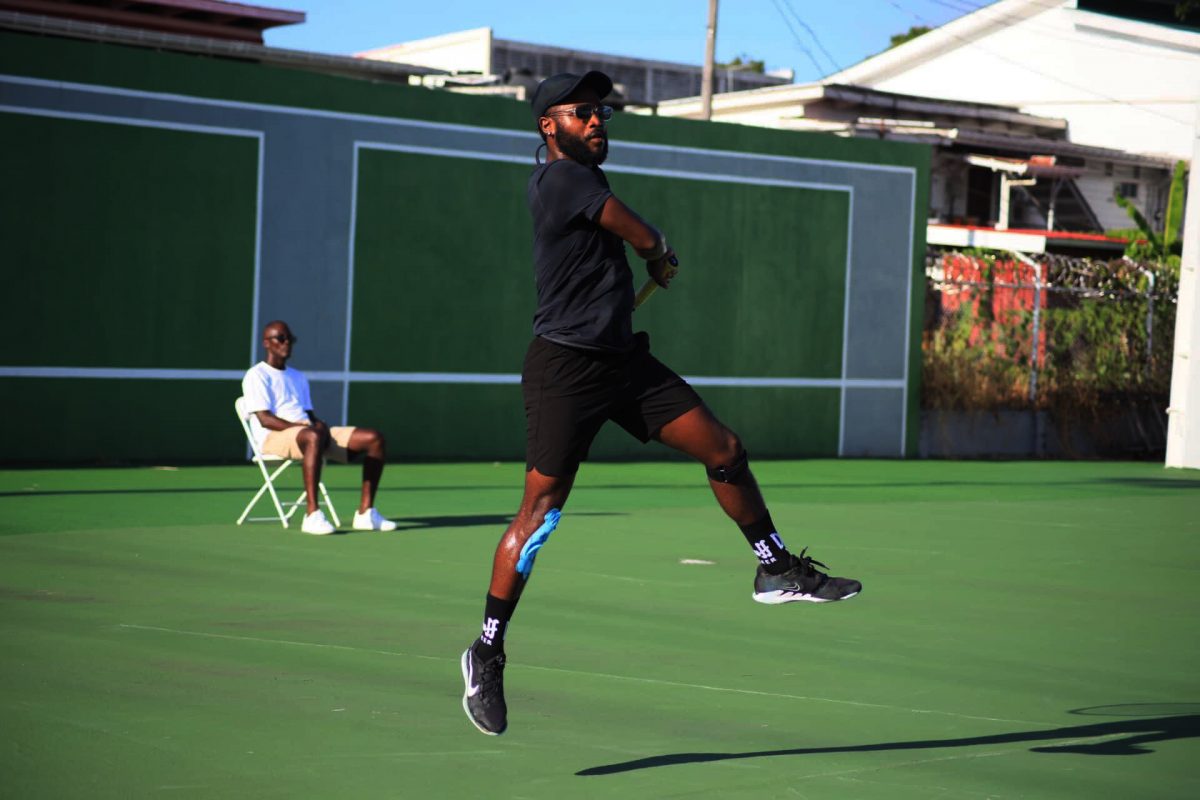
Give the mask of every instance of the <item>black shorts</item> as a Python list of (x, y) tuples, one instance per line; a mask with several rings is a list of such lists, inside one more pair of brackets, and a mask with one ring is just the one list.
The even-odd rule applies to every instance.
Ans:
[(535, 336), (528, 349), (521, 377), (527, 421), (527, 468), (552, 476), (572, 476), (587, 456), (592, 441), (606, 420), (614, 421), (645, 444), (665, 425), (703, 402), (692, 386), (650, 354), (647, 335), (638, 333), (638, 346), (630, 353), (614, 354), (577, 350)]

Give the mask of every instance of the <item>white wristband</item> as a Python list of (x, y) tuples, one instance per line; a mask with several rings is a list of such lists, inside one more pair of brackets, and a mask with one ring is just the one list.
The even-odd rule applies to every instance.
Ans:
[(657, 243), (654, 249), (646, 252), (643, 256), (647, 261), (654, 261), (662, 258), (668, 253), (669, 249), (665, 236), (660, 231)]

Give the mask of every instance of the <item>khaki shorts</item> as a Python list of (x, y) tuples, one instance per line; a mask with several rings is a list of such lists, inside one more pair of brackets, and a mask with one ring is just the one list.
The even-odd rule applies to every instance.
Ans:
[[(296, 460), (300, 460), (304, 457), (296, 439), (303, 426), (294, 426), (281, 431), (269, 431), (262, 445), (262, 453)], [(352, 426), (330, 427), (330, 442), (325, 454), (325, 458), (342, 463), (348, 463), (350, 455), (347, 449), (351, 436), (356, 429)]]

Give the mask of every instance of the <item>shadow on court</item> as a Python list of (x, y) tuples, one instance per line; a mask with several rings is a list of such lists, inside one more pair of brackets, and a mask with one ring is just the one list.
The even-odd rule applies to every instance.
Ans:
[[(1053, 481), (1039, 480), (989, 481), (953, 480), (869, 482), (775, 482), (760, 479), (759, 484), (766, 491), (796, 489), (816, 491), (833, 490), (920, 489), (967, 487), (984, 488), (993, 487), (1010, 489), (1027, 486), (1045, 487), (1052, 486), (1084, 488), (1097, 485), (1116, 485), (1134, 488), (1167, 489), (1200, 489), (1200, 480), (1184, 478), (1105, 478), (1085, 480)], [(90, 489), (30, 489), (0, 492), (0, 497), (44, 497), (63, 496), (240, 493), (253, 492), (256, 487), (248, 485), (239, 487), (178, 487)], [(581, 481), (580, 486), (592, 490), (642, 490), (646, 491), (677, 490), (709, 491), (708, 483), (702, 477), (698, 480), (675, 483), (605, 483)], [(520, 482), (508, 482), (501, 484), (402, 486), (381, 486), (382, 494), (433, 492), (462, 492), (486, 490), (512, 490), (520, 487)]]
[(1200, 480), (1183, 478), (1152, 478), (1130, 477), (1122, 477), (1118, 478), (1104, 478), (1100, 482), (1140, 488), (1192, 489), (1200, 488)]
[[(11, 497), (83, 496), (98, 495), (152, 495), (230, 493), (253, 494), (257, 487), (250, 485), (237, 487), (120, 488), (112, 489), (48, 490), (35, 489), (0, 492), (0, 498)], [(396, 492), (444, 491), (464, 492), (486, 489), (499, 489), (512, 490), (515, 484), (510, 484), (499, 486), (471, 485), (467, 486), (381, 487), (380, 491), (385, 493)], [(358, 491), (358, 487), (331, 487), (329, 491)], [(292, 487), (288, 486), (287, 491), (302, 491), (300, 486)]]
[[(658, 767), (756, 758), (844, 753), (904, 751), (1067, 740), (1062, 744), (1030, 747), (1031, 752), (1051, 754), (1073, 754), (1107, 756), (1133, 756), (1153, 753), (1150, 744), (1200, 736), (1200, 703), (1106, 706), (1070, 711), (1075, 714), (1125, 717), (1115, 721), (1040, 730), (948, 739), (932, 739), (843, 746), (817, 747), (725, 753), (673, 753), (591, 767), (578, 771), (579, 776), (608, 775)], [(1146, 711), (1167, 715), (1146, 717), (1141, 713)], [(1105, 741), (1081, 742), (1074, 740), (1098, 738)]]
[[(479, 526), (507, 526), (513, 519), (513, 515), (481, 514), (475, 515), (404, 517), (394, 516), (388, 518), (398, 524), (398, 530), (411, 530)], [(622, 516), (626, 515), (616, 512), (573, 512), (571, 517), (593, 517)]]

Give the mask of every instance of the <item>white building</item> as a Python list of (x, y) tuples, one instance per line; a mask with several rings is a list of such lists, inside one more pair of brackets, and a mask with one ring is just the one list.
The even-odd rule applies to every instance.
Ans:
[[(571, 49), (496, 38), (491, 28), (477, 28), (388, 46), (356, 54), (359, 58), (415, 65), (442, 70), (450, 74), (450, 78), (432, 82), (447, 87), (511, 94), (519, 99), (541, 79), (562, 72), (583, 72), (593, 68), (603, 71), (614, 80), (622, 105), (652, 106), (662, 100), (701, 94), (702, 66)], [(735, 91), (790, 83), (795, 75), (789, 70), (761, 73), (748, 70), (718, 68), (715, 73), (715, 92)]]
[[(828, 77), (820, 83), (766, 88), (714, 96), (712, 119), (771, 127), (926, 142), (935, 146), (929, 212), (932, 223), (1005, 228), (1025, 227), (1074, 231), (1100, 231), (1134, 226), (1112, 196), (1127, 196), (1158, 228), (1163, 224), (1173, 161), (1190, 158), (1193, 124), (1200, 95), (1200, 32), (1161, 21), (1174, 18), (1174, 2), (1140, 0), (1002, 0)], [(700, 100), (695, 97), (659, 103), (659, 115), (700, 117)]]
[(1176, 0), (1001, 0), (826, 78), (830, 82), (849, 84), (898, 93), (1012, 106), (1030, 114), (1066, 119), (1072, 142), (1138, 153), (1189, 159), (1200, 91), (1200, 30), (1195, 23), (1196, 10), (1186, 28), (1175, 16)]

